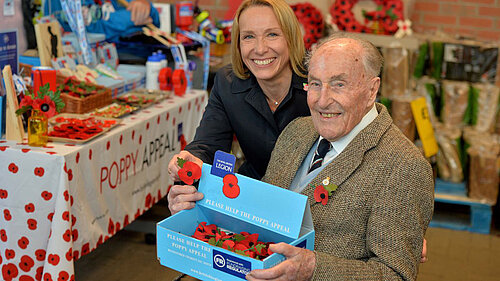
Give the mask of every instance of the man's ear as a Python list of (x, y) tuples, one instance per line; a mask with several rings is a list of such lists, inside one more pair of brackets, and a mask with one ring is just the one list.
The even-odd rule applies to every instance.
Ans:
[(374, 103), (376, 99), (377, 95), (380, 85), (380, 77), (374, 77), (376, 78), (372, 78), (369, 83), (369, 101), (372, 103)]

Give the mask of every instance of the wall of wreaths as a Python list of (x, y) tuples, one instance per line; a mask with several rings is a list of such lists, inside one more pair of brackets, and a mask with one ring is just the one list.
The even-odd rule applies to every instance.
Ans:
[[(413, 24), (413, 29), (418, 32), (422, 32), (439, 30), (453, 36), (458, 35), (470, 37), (474, 37), (479, 40), (494, 41), (500, 40), (500, 0), (403, 0), (405, 8), (404, 14), (412, 20)], [(242, 0), (199, 0), (199, 4), (202, 9), (208, 10), (215, 19), (231, 18), (232, 13)], [(309, 2), (322, 11), (324, 17), (329, 13), (331, 8), (338, 0), (287, 0), (288, 3), (292, 4)], [(366, 6), (373, 6), (372, 0), (361, 0), (356, 3), (354, 10)], [(175, 3), (175, 0), (154, 0), (154, 2)]]

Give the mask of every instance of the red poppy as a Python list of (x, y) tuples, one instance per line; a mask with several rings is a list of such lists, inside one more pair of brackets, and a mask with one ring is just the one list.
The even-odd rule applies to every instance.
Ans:
[(24, 236), (22, 237), (18, 240), (18, 246), (22, 249), (26, 249), (29, 244), (29, 241), (27, 237)]
[(194, 180), (198, 180), (201, 176), (201, 169), (198, 165), (193, 162), (189, 161), (188, 161), (184, 163), (182, 168), (178, 171), (178, 174), (180, 178), (184, 183), (188, 185), (192, 185), (194, 181)]
[(19, 105), (20, 109), (21, 108), (25, 106), (33, 106), (33, 100), (31, 96), (29, 95), (25, 95), (21, 101)]
[(41, 194), (42, 198), (47, 201), (51, 199), (52, 197), (52, 193), (51, 193), (47, 191), (43, 191)]
[(67, 242), (70, 242), (71, 240), (71, 232), (68, 228), (64, 233), (63, 236), (63, 240)]
[(72, 238), (73, 240), (71, 241), (76, 241), (78, 238), (78, 231), (77, 229), (73, 229), (71, 233), (72, 233)]
[(52, 212), (47, 215), (47, 219), (50, 221), (54, 220), (53, 219), (54, 212)]
[(18, 171), (18, 166), (13, 163), (10, 163), (8, 167), (8, 170), (13, 173), (17, 173)]
[(68, 211), (65, 211), (64, 213), (63, 211), (62, 218), (64, 221), (69, 221), (70, 216)]
[(34, 230), (37, 229), (37, 221), (34, 219), (28, 219), (27, 221), (28, 227), (30, 230)]
[[(114, 234), (114, 223), (110, 217), (108, 224), (108, 234), (112, 234), (110, 235)], [(83, 253), (82, 254), (83, 256)]]
[(21, 257), (21, 260), (19, 264), (19, 268), (25, 272), (29, 272), (34, 265), (34, 262), (32, 258), (26, 255), (25, 255)]
[(121, 231), (121, 224), (118, 222), (116, 222), (115, 225), (115, 230), (117, 233), (120, 229)]
[(49, 254), (48, 257), (48, 263), (52, 264), (54, 266), (58, 265), (58, 264), (60, 260), (59, 256), (56, 254)]
[(232, 240), (225, 240), (222, 245), (222, 248), (226, 249), (231, 250), (234, 248), (235, 244), (236, 243)]
[(42, 278), (43, 270), (43, 266), (41, 266), (37, 268), (35, 278), (38, 281), (40, 281)]
[(229, 198), (233, 199), (239, 196), (240, 192), (240, 189), (238, 185), (238, 181), (237, 177), (233, 174), (228, 174), (224, 176), (223, 181), (223, 188), (222, 190), (224, 195)]
[(11, 249), (6, 249), (5, 252), (5, 258), (8, 260), (15, 258), (15, 251)]
[(72, 169), (69, 169), (67, 173), (68, 175), (68, 181), (72, 181), (73, 178)]
[(76, 221), (76, 217), (73, 215), (71, 215), (71, 219), (72, 227), (75, 225)]
[(235, 250), (244, 251), (248, 249), (248, 247), (243, 244), (239, 243), (235, 245), (234, 248)]
[(9, 210), (7, 209), (5, 209), (4, 212), (4, 217), (6, 221), (10, 221), (12, 218), (12, 217)]
[(8, 241), (7, 240), (7, 235), (5, 230), (3, 229), (1, 229), (0, 232), (0, 240), (4, 242)]
[(59, 274), (58, 279), (56, 280), (61, 281), (68, 281), (69, 279), (69, 274), (65, 271), (61, 271)]
[(82, 246), (81, 254), (82, 256), (88, 254), (90, 251), (90, 247), (89, 243), (87, 243)]
[(43, 276), (43, 281), (53, 281), (51, 275), (49, 273), (45, 273)]
[(7, 263), (9, 264), (4, 264), (2, 267), (2, 274), (3, 280), (8, 281), (14, 280), (12, 279), (18, 276), (18, 270), (14, 263)]
[(66, 253), (65, 257), (66, 256), (67, 261), (72, 261), (72, 259), (73, 255), (72, 257), (73, 251), (71, 247)]
[(128, 225), (129, 223), (129, 216), (127, 215), (125, 215), (123, 224), (124, 226), (124, 227)]
[(34, 174), (37, 176), (42, 177), (44, 174), (44, 169), (41, 167), (36, 167), (34, 170)]
[(8, 197), (8, 193), (7, 190), (1, 189), (0, 190), (0, 199), (6, 199)]
[(180, 145), (180, 149), (183, 150), (184, 150), (185, 146), (186, 148), (187, 142), (183, 134), (182, 133), (179, 137)]
[(25, 205), (25, 210), (27, 213), (31, 213), (35, 211), (35, 208), (33, 203), (28, 203), (30, 204)]
[(19, 281), (34, 281), (33, 277), (26, 275), (22, 275), (21, 277), (20, 275)]
[(67, 201), (69, 200), (69, 193), (66, 189), (66, 192), (65, 190), (63, 194), (65, 201)]
[(73, 253), (73, 257), (74, 261), (78, 260), (79, 258), (79, 251), (74, 251)]
[(259, 234), (255, 233), (256, 234), (251, 234), (247, 236), (246, 236), (245, 240), (240, 241), (239, 244), (243, 244), (244, 245), (248, 248), (250, 248), (256, 245), (258, 241), (258, 238)]
[(35, 255), (37, 260), (39, 261), (43, 261), (45, 260), (46, 252), (44, 249), (39, 249), (35, 251)]
[(152, 201), (152, 196), (149, 192), (149, 195), (148, 193), (145, 199), (145, 206), (146, 208), (150, 208)]
[(134, 219), (136, 219), (140, 216), (141, 212), (140, 214), (140, 209), (137, 209), (136, 213), (134, 215)]
[(56, 107), (54, 102), (48, 95), (41, 99), (35, 99), (33, 102), (33, 109), (35, 110), (39, 110), (44, 113), (47, 118), (53, 117), (56, 113)]
[(326, 205), (328, 201), (328, 192), (322, 185), (318, 185), (315, 190), (314, 193), (314, 197), (316, 202), (320, 202), (322, 205)]

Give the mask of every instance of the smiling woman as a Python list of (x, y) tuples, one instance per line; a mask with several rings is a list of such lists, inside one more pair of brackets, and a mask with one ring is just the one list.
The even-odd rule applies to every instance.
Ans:
[[(169, 166), (170, 175), (174, 181), (178, 181), (177, 172), (179, 168), (175, 159), (179, 157), (199, 164), (203, 162), (211, 164), (216, 150), (222, 150), (229, 153), (234, 134), (237, 138), (247, 161), (239, 169), (239, 173), (258, 179), (263, 176), (277, 138), (286, 125), (297, 117), (311, 115), (307, 106), (307, 94), (304, 87), (306, 73), (303, 65), (305, 50), (298, 21), (291, 7), (283, 0), (245, 0), (236, 12), (232, 27), (231, 54), (232, 65), (225, 66), (217, 73), (207, 106), (193, 142), (171, 160)], [(175, 193), (175, 185), (170, 191)]]

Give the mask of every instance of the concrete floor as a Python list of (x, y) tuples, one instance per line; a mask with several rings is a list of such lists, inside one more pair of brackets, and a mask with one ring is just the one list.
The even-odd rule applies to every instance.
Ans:
[[(428, 243), (428, 255), (429, 261), (420, 265), (417, 281), (472, 281), (479, 280), (483, 281), (500, 280), (500, 229), (493, 229), (491, 235), (477, 234), (468, 232), (437, 228), (429, 228), (426, 235)], [(122, 230), (94, 251), (78, 260), (75, 264), (75, 276), (77, 281), (93, 281), (97, 280), (118, 281), (169, 281), (174, 279), (178, 273), (160, 265), (156, 258), (156, 246), (145, 244), (144, 233), (127, 230)], [(159, 203), (144, 215), (140, 219), (158, 221), (165, 217), (168, 211), (165, 206)]]

